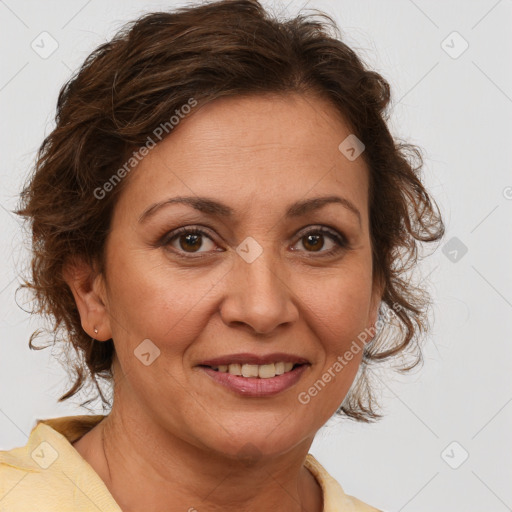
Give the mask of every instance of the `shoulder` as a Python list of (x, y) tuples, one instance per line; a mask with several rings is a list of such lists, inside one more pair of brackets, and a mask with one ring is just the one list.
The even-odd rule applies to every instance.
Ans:
[(368, 504), (355, 497), (349, 495), (345, 493), (342, 487), (327, 471), (312, 454), (308, 454), (305, 463), (305, 465), (315, 477), (322, 488), (324, 501), (324, 512), (336, 512), (340, 511), (361, 512), (384, 512)]
[[(0, 452), (0, 509), (12, 512), (24, 512), (35, 509), (39, 512), (60, 512), (64, 510), (73, 510), (77, 512), (87, 512), (100, 509), (119, 512), (119, 508), (114, 503), (99, 478), (81, 457), (71, 444), (71, 440), (82, 433), (83, 429), (90, 428), (90, 424), (78, 425), (77, 418), (66, 417), (49, 420), (38, 420), (25, 445)], [(94, 496), (96, 503), (92, 503), (90, 496)], [(97, 422), (101, 418), (95, 418)]]
[(33, 446), (29, 440), (26, 445), (8, 450), (0, 451), (0, 496), (2, 500), (2, 504), (6, 509), (15, 512), (19, 510), (37, 510), (46, 511), (44, 502), (47, 492), (48, 485), (55, 486), (51, 471), (46, 473), (43, 468), (50, 463), (55, 456), (50, 445)]
[(355, 507), (354, 510), (358, 512), (385, 512), (380, 509), (374, 507), (352, 496), (346, 496), (353, 502)]

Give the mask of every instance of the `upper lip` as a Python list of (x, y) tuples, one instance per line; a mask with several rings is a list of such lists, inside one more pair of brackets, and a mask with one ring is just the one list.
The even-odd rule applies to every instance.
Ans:
[(298, 364), (310, 363), (307, 359), (293, 354), (283, 353), (273, 353), (264, 355), (260, 355), (248, 353), (238, 353), (205, 360), (200, 362), (199, 365), (208, 366), (214, 366), (234, 364), (246, 364), (261, 365), (279, 362), (290, 362)]

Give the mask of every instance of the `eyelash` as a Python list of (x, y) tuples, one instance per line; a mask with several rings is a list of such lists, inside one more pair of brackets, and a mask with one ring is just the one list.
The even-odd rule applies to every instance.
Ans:
[[(327, 235), (336, 245), (332, 250), (321, 252), (321, 257), (333, 256), (341, 251), (349, 248), (349, 245), (345, 237), (333, 230), (324, 227), (314, 228), (302, 233), (298, 238), (298, 242), (303, 238), (314, 233), (315, 235), (322, 234)], [(182, 227), (166, 234), (161, 239), (158, 245), (161, 246), (167, 246), (175, 239), (184, 234), (189, 234), (205, 236), (214, 242), (211, 236), (205, 231), (201, 229), (193, 227)], [(188, 259), (200, 259), (204, 257), (208, 257), (208, 253), (201, 256), (192, 256), (193, 253), (180, 252), (179, 250), (173, 249), (171, 250), (180, 257)]]

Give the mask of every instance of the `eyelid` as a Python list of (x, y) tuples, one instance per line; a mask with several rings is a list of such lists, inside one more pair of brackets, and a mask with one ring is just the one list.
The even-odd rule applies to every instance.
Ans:
[[(326, 235), (335, 243), (336, 247), (327, 251), (320, 251), (319, 255), (333, 255), (342, 250), (347, 250), (351, 248), (346, 236), (335, 228), (324, 224), (313, 224), (304, 227), (295, 234), (296, 241), (294, 245), (299, 242), (302, 238), (311, 232), (317, 234)], [(210, 228), (206, 228), (200, 225), (187, 225), (168, 232), (161, 238), (157, 246), (164, 246), (169, 245), (172, 240), (184, 233), (194, 233), (206, 237), (216, 244), (214, 237), (210, 233)], [(189, 259), (197, 259), (208, 256), (212, 251), (194, 253), (188, 253), (174, 249), (171, 251), (181, 257)], [(221, 251), (214, 251), (212, 252), (223, 252)], [(314, 255), (315, 251), (310, 253)]]
[(310, 232), (318, 232), (340, 238), (344, 243), (348, 244), (348, 241), (344, 234), (337, 229), (326, 224), (313, 224), (305, 227), (298, 232), (296, 236), (300, 238), (304, 236)]
[[(337, 254), (341, 251), (346, 251), (352, 248), (346, 236), (338, 230), (327, 225), (316, 224), (307, 226), (298, 232), (296, 236), (298, 242), (305, 236), (309, 234), (309, 233), (325, 235), (335, 243), (335, 247), (327, 251), (320, 251), (320, 256), (332, 256)], [(315, 252), (311, 252), (312, 257), (314, 257)]]
[[(209, 238), (212, 242), (216, 243), (213, 236), (212, 237), (208, 229), (194, 225), (188, 225), (170, 231), (163, 235), (158, 242), (158, 246), (166, 246), (170, 244), (172, 240), (178, 237), (182, 234), (189, 233), (193, 233)], [(173, 252), (181, 256), (186, 253), (173, 250)], [(196, 258), (201, 256), (184, 256), (190, 259), (195, 257)], [(191, 255), (195, 253), (187, 253)], [(204, 254), (202, 253), (196, 253), (199, 254)]]

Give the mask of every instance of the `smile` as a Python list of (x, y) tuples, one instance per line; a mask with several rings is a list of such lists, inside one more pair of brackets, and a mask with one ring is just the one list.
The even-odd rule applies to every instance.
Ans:
[(227, 373), (248, 378), (258, 378), (265, 379), (274, 377), (291, 371), (293, 367), (299, 365), (289, 362), (277, 362), (263, 365), (233, 363), (228, 365), (210, 366), (214, 370), (223, 373)]
[(249, 397), (269, 397), (274, 396), (287, 390), (296, 384), (310, 365), (306, 363), (301, 364), (279, 362), (261, 365), (243, 364), (236, 363), (227, 365), (211, 366), (201, 365), (197, 367), (216, 383), (240, 396)]

